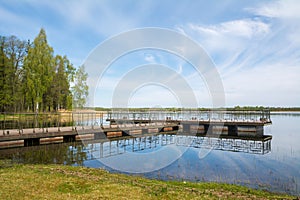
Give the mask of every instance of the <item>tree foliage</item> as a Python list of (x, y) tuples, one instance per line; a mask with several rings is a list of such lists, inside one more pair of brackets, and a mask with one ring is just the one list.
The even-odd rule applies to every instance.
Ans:
[(51, 90), (54, 74), (55, 73), (54, 68), (53, 49), (48, 45), (45, 30), (41, 29), (40, 33), (35, 39), (31, 47), (29, 47), (28, 54), (25, 58), (24, 63), (24, 71), (26, 86), (25, 84), (26, 94), (26, 99), (31, 102), (30, 106), (33, 111), (38, 111), (41, 104), (42, 110), (45, 110), (45, 106), (49, 106), (50, 102), (50, 98), (49, 90)]
[(88, 75), (85, 71), (84, 65), (83, 65), (79, 67), (75, 74), (74, 79), (74, 86), (72, 87), (73, 97), (73, 103), (75, 108), (83, 108), (86, 103), (86, 99), (88, 95), (88, 86), (86, 83)]
[[(73, 90), (79, 98), (79, 104), (82, 105), (86, 96), (84, 90), (88, 90), (86, 83), (87, 76), (81, 67), (77, 71), (66, 56), (54, 55), (54, 50), (48, 43), (46, 33), (44, 29), (41, 29), (39, 33), (32, 43), (29, 41), (23, 41), (14, 36), (6, 37), (0, 35), (0, 112), (11, 112), (30, 111), (34, 112), (47, 111), (56, 111), (60, 109), (72, 109), (72, 104)], [(77, 88), (76, 84), (79, 84), (77, 89), (72, 89), (70, 87), (71, 83), (76, 80), (75, 86), (72, 88)], [(86, 75), (81, 77), (79, 74)]]
[(21, 86), (22, 70), (23, 60), (26, 54), (27, 44), (25, 41), (22, 41), (15, 37), (16, 36), (4, 37), (0, 36), (0, 109), (2, 112), (7, 110), (11, 111), (15, 111), (20, 108), (21, 95)]

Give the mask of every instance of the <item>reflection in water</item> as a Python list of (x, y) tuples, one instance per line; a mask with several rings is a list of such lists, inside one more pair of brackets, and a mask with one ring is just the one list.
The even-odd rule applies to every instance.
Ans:
[(156, 171), (166, 167), (170, 165), (183, 156), (188, 149), (202, 149), (201, 154), (199, 154), (199, 158), (206, 156), (212, 149), (218, 150), (240, 152), (256, 154), (264, 154), (270, 152), (271, 146), (271, 137), (264, 139), (253, 139), (227, 138), (220, 138), (178, 135), (158, 134), (160, 135), (153, 135), (140, 137), (120, 139), (109, 141), (101, 142), (89, 145), (89, 150), (90, 148), (94, 160), (99, 160), (101, 163), (110, 168), (121, 172), (134, 173), (146, 173)]
[(249, 153), (254, 154), (265, 154), (270, 152), (271, 148), (271, 138), (263, 139), (215, 138), (211, 137), (199, 136), (171, 135), (165, 134), (158, 134), (154, 135), (150, 135), (137, 137), (130, 137), (111, 140), (85, 141), (85, 146), (79, 142), (43, 145), (8, 149), (4, 149), (0, 150), (0, 159), (12, 159), (12, 162), (19, 163), (38, 163), (47, 164), (52, 163), (56, 164), (77, 165), (84, 165), (84, 161), (105, 158), (124, 154), (129, 152), (142, 153), (144, 154), (156, 151), (168, 145), (179, 146), (194, 148), (204, 148), (218, 150)]
[[(104, 168), (111, 171), (117, 171), (119, 167), (126, 166), (128, 171), (142, 168), (149, 169), (158, 168), (154, 171), (147, 170), (141, 175), (151, 178), (170, 180), (211, 181), (232, 183), (279, 192), (284, 192), (300, 196), (300, 127), (298, 126), (300, 117), (291, 115), (272, 115), (272, 126), (266, 127), (265, 134), (273, 136), (272, 140), (266, 141), (236, 140), (221, 138), (210, 138), (190, 136), (170, 135), (154, 135), (138, 138), (129, 138), (118, 140), (95, 141), (85, 145), (78, 143), (71, 143), (44, 145), (32, 147), (17, 148), (0, 150), (0, 158), (12, 159), (13, 162), (28, 163), (53, 163), (73, 165), (80, 165), (98, 168)], [(173, 161), (167, 164), (160, 161), (168, 160)], [(129, 156), (135, 158), (130, 161)], [(113, 167), (106, 164), (114, 164)], [(214, 150), (206, 152), (212, 148)], [(156, 167), (159, 165), (164, 167)]]
[(296, 117), (300, 117), (300, 112), (272, 112), (271, 115), (273, 116), (277, 116), (275, 115), (279, 116), (283, 116)]
[(229, 138), (219, 138), (200, 136), (171, 135), (165, 134), (160, 134), (158, 135), (153, 135), (130, 138), (112, 140), (110, 141), (105, 141), (90, 145), (89, 147), (96, 159), (97, 159), (123, 154), (127, 152), (134, 152), (149, 153), (157, 150), (167, 145), (171, 145), (188, 147), (193, 148), (204, 148), (218, 150), (228, 151), (249, 153), (254, 154), (265, 154), (271, 152), (271, 137), (266, 137), (262, 139), (251, 139)]
[(58, 144), (53, 144), (37, 146), (25, 147), (18, 148), (4, 149), (0, 150), (0, 159), (10, 159), (14, 163), (19, 163), (42, 164), (57, 164), (74, 165), (78, 165), (83, 166), (85, 161), (87, 160), (87, 148), (80, 143), (62, 143)]

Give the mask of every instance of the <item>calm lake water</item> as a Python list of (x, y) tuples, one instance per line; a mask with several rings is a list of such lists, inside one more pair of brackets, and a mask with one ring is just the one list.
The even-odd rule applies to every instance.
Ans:
[(76, 165), (98, 168), (103, 168), (113, 172), (118, 172), (132, 174), (138, 174), (150, 178), (166, 180), (186, 180), (199, 182), (204, 181), (222, 182), (239, 184), (255, 188), (265, 189), (270, 191), (281, 192), (296, 195), (300, 195), (300, 113), (271, 114), (273, 124), (265, 127), (265, 135), (272, 135), (271, 145), (267, 146), (253, 141), (236, 141), (235, 143), (229, 140), (221, 141), (217, 139), (211, 140), (204, 138), (188, 136), (168, 135), (156, 135), (139, 138), (89, 143), (70, 143), (43, 145), (36, 147), (28, 147), (0, 150), (0, 158), (7, 159), (17, 163), (54, 163), (78, 166)]

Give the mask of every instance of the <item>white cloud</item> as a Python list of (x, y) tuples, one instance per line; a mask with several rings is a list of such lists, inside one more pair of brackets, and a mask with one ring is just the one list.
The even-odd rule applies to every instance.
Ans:
[(222, 78), (225, 90), (227, 105), (264, 105), (287, 106), (299, 106), (300, 98), (300, 80), (298, 77), (300, 73), (300, 24), (298, 23), (300, 15), (300, 4), (296, 5), (296, 1), (278, 1), (262, 4), (258, 7), (246, 10), (259, 16), (248, 18), (237, 19), (223, 22), (218, 24), (204, 25), (189, 23), (176, 27), (180, 27), (179, 31), (184, 33), (195, 39), (205, 48), (216, 64)]
[(226, 54), (228, 53), (232, 54), (236, 52), (240, 52), (247, 47), (250, 40), (256, 39), (260, 39), (265, 37), (270, 31), (269, 24), (263, 22), (259, 20), (247, 19), (242, 19), (236, 20), (213, 25), (205, 26), (189, 23), (185, 31), (192, 34), (192, 37), (196, 38), (209, 52), (212, 51), (216, 52), (220, 51), (227, 56)]
[(247, 10), (254, 13), (255, 14), (262, 16), (274, 18), (291, 19), (299, 19), (300, 17), (300, 5), (298, 0), (281, 0), (277, 1), (272, 1), (266, 4), (261, 5), (255, 8), (248, 8)]
[(299, 46), (300, 44), (300, 22), (299, 24), (300, 18), (300, 6), (299, 1), (295, 0), (278, 0), (280, 1), (270, 2), (266, 4), (263, 4), (257, 7), (246, 9), (250, 12), (259, 16), (267, 18), (271, 18), (274, 21), (273, 26), (280, 28), (285, 31), (285, 36), (288, 41), (289, 42), (294, 43), (294, 44)]
[(300, 88), (296, 86), (300, 85), (300, 80), (297, 75), (300, 74), (300, 68), (297, 66), (291, 66), (280, 64), (277, 65), (264, 66), (253, 68), (249, 68), (235, 73), (223, 80), (226, 96), (228, 101), (231, 105), (235, 105), (243, 103), (249, 105), (287, 105), (294, 106), (298, 104), (300, 96)]
[(183, 72), (183, 64), (181, 63), (179, 63), (177, 73), (180, 74)]
[(109, 3), (109, 1), (94, 1), (88, 0), (86, 1), (66, 1), (53, 3), (49, 4), (52, 8), (60, 14), (70, 25), (79, 29), (82, 28), (87, 28), (87, 31), (92, 31), (103, 36), (107, 37), (132, 28), (136, 27), (138, 24), (139, 18), (133, 17), (132, 16), (119, 11), (114, 3)]
[(207, 25), (206, 26), (195, 24), (190, 23), (186, 25), (184, 31), (199, 42), (212, 58), (220, 71), (226, 71), (222, 73), (224, 77), (224, 75), (240, 69), (244, 65), (247, 60), (252, 59), (252, 55), (251, 50), (259, 45), (259, 40), (264, 40), (267, 35), (270, 34), (271, 30), (270, 24), (264, 22), (258, 19), (242, 19), (224, 22), (219, 24)]
[(155, 58), (152, 54), (147, 53), (147, 55), (146, 53), (144, 58), (145, 60), (146, 61), (150, 63), (157, 63), (156, 59)]
[(267, 34), (269, 31), (269, 25), (265, 23), (258, 20), (246, 19), (240, 19), (242, 20), (237, 20), (225, 22), (217, 25), (213, 25), (205, 27), (196, 25), (194, 24), (189, 24), (190, 28), (193, 30), (197, 31), (206, 35), (215, 36), (219, 36), (226, 35), (232, 37), (240, 37), (251, 38), (255, 36), (263, 34)]

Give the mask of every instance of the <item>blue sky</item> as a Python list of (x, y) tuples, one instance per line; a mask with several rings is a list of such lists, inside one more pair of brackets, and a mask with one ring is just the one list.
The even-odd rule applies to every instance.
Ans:
[[(245, 1), (231, 0), (219, 1), (185, 0), (181, 1), (163, 0), (159, 1), (151, 0), (136, 1), (124, 0), (95, 1), (89, 0), (82, 1), (36, 0), (0, 0), (0, 35), (15, 35), (24, 40), (34, 40), (41, 27), (46, 30), (49, 44), (54, 48), (56, 54), (66, 55), (76, 67), (83, 64), (90, 53), (100, 44), (111, 37), (132, 29), (148, 27), (157, 27), (171, 29), (191, 38), (202, 46), (215, 64), (223, 83), (226, 106), (245, 105), (286, 106), (299, 106), (300, 98), (300, 5), (299, 1), (284, 0), (280, 1)], [(211, 94), (203, 78), (196, 75), (192, 66), (180, 57), (160, 50), (145, 49), (122, 56), (112, 64), (98, 83), (95, 93), (95, 106), (111, 107), (114, 88), (126, 74), (135, 67), (144, 64), (155, 63), (168, 66), (183, 77), (193, 90), (199, 107), (212, 105)], [(147, 84), (134, 90), (128, 102), (129, 106), (137, 107), (141, 106), (154, 107), (182, 106), (175, 93), (157, 84)]]

